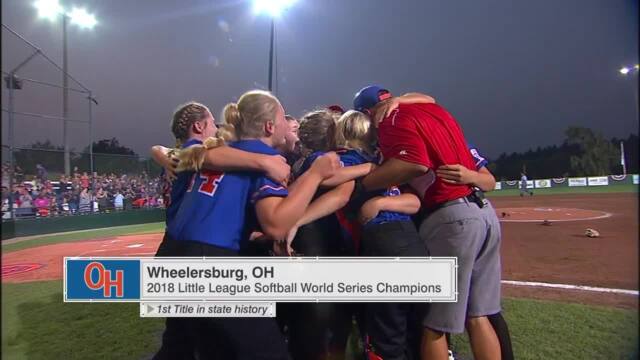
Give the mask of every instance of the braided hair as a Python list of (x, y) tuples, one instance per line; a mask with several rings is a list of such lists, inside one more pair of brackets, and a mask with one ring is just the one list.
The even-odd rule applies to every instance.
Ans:
[(210, 113), (209, 109), (203, 104), (192, 101), (190, 101), (178, 107), (174, 113), (171, 125), (171, 130), (177, 141), (177, 147), (188, 139), (190, 130), (193, 124), (206, 118)]
[(317, 151), (325, 152), (335, 150), (336, 146), (336, 123), (339, 117), (338, 114), (326, 109), (320, 109), (305, 114), (300, 120), (299, 133), (301, 156), (293, 165), (293, 173), (298, 174), (308, 156)]

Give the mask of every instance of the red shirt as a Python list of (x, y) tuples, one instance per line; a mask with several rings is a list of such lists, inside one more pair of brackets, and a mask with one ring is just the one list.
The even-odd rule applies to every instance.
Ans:
[(88, 188), (89, 186), (89, 178), (86, 176), (82, 176), (81, 179), (81, 184), (82, 188)]
[[(456, 120), (442, 106), (435, 104), (409, 104), (401, 106), (388, 117), (379, 123), (379, 146), (385, 159), (393, 158), (426, 166), (433, 172), (442, 165), (460, 164), (470, 169), (475, 169), (475, 164), (468, 149), (462, 130)], [(428, 207), (469, 195), (472, 191), (470, 185), (453, 185), (442, 181), (436, 177), (434, 182), (424, 193), (423, 204)]]

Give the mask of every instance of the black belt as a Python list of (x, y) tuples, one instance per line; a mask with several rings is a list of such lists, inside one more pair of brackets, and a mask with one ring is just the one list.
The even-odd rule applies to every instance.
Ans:
[(441, 203), (434, 206), (426, 209), (425, 216), (430, 214), (436, 211), (449, 206), (462, 203), (475, 203), (480, 208), (482, 208), (488, 204), (488, 201), (486, 200), (483, 191), (477, 190), (466, 196), (452, 200)]
[(428, 214), (432, 213), (440, 209), (453, 205), (462, 203), (475, 202), (471, 195), (468, 195), (463, 197), (448, 201), (441, 203), (429, 208), (428, 207), (426, 211), (427, 213)]

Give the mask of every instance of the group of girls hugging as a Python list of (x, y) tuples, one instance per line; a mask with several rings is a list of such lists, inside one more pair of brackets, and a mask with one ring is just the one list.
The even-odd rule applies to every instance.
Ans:
[[(372, 193), (357, 190), (357, 180), (372, 171), (381, 161), (377, 146), (376, 126), (368, 114), (352, 110), (344, 112), (338, 107), (315, 110), (297, 119), (287, 115), (279, 100), (267, 91), (253, 90), (242, 95), (236, 103), (228, 104), (223, 111), (223, 121), (217, 125), (210, 110), (200, 103), (190, 102), (180, 106), (174, 113), (171, 128), (177, 142), (176, 148), (152, 147), (152, 155), (163, 167), (167, 181), (166, 191), (167, 215), (166, 232), (156, 256), (327, 256), (428, 256), (411, 217), (420, 211), (421, 201), (410, 189), (396, 186)], [(429, 309), (425, 303), (278, 303), (277, 318), (167, 318), (161, 347), (153, 359), (292, 359), (297, 360), (344, 359), (349, 337), (357, 333), (365, 351), (355, 358), (372, 359), (420, 359), (423, 313)], [(415, 94), (399, 98), (395, 103), (430, 100)]]

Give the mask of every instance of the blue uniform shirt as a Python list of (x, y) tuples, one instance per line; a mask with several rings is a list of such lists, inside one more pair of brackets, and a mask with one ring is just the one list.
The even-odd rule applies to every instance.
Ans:
[(474, 144), (468, 143), (467, 145), (471, 154), (473, 159), (476, 166), (476, 170), (478, 170), (488, 165), (488, 161), (481, 155), (478, 149)]
[[(380, 160), (376, 158), (359, 151), (350, 149), (344, 149), (337, 152), (344, 166), (353, 166), (371, 162), (378, 164)], [(385, 211), (381, 211), (377, 216), (365, 224), (365, 226), (395, 221), (411, 221), (410, 215), (397, 212)], [(392, 186), (378, 193), (377, 196), (398, 196), (402, 193), (397, 186)]]
[[(343, 149), (338, 151), (337, 152), (342, 166), (354, 166), (370, 162), (374, 163), (378, 163), (379, 159), (356, 150)], [(366, 225), (377, 224), (393, 221), (410, 221), (411, 219), (409, 215), (396, 212), (385, 211), (381, 211), (375, 218), (370, 220)], [(305, 172), (318, 157), (324, 154), (323, 152), (314, 152), (306, 158), (297, 176)], [(375, 196), (397, 196), (401, 194), (400, 190), (394, 186), (383, 191), (377, 192), (376, 191)]]
[[(193, 171), (182, 171), (184, 172), (179, 172), (171, 185), (170, 191), (169, 202), (166, 208), (166, 221), (167, 227), (174, 218), (180, 206), (180, 204), (187, 189), (187, 187), (194, 173)], [(202, 144), (202, 141), (195, 139), (190, 139), (182, 145), (182, 150), (196, 144)], [(164, 168), (162, 173), (164, 176)]]
[[(188, 186), (174, 220), (168, 227), (168, 231), (171, 237), (178, 240), (191, 240), (233, 250), (239, 250), (243, 241), (248, 239), (248, 229), (255, 229), (255, 224), (250, 224), (256, 219), (255, 212), (255, 203), (261, 199), (274, 196), (284, 197), (288, 195), (287, 188), (274, 182), (262, 173), (256, 172), (232, 172), (226, 173), (203, 170), (193, 174), (192, 179)], [(277, 156), (278, 152), (260, 140), (243, 140), (230, 144), (230, 146), (244, 151)]]

